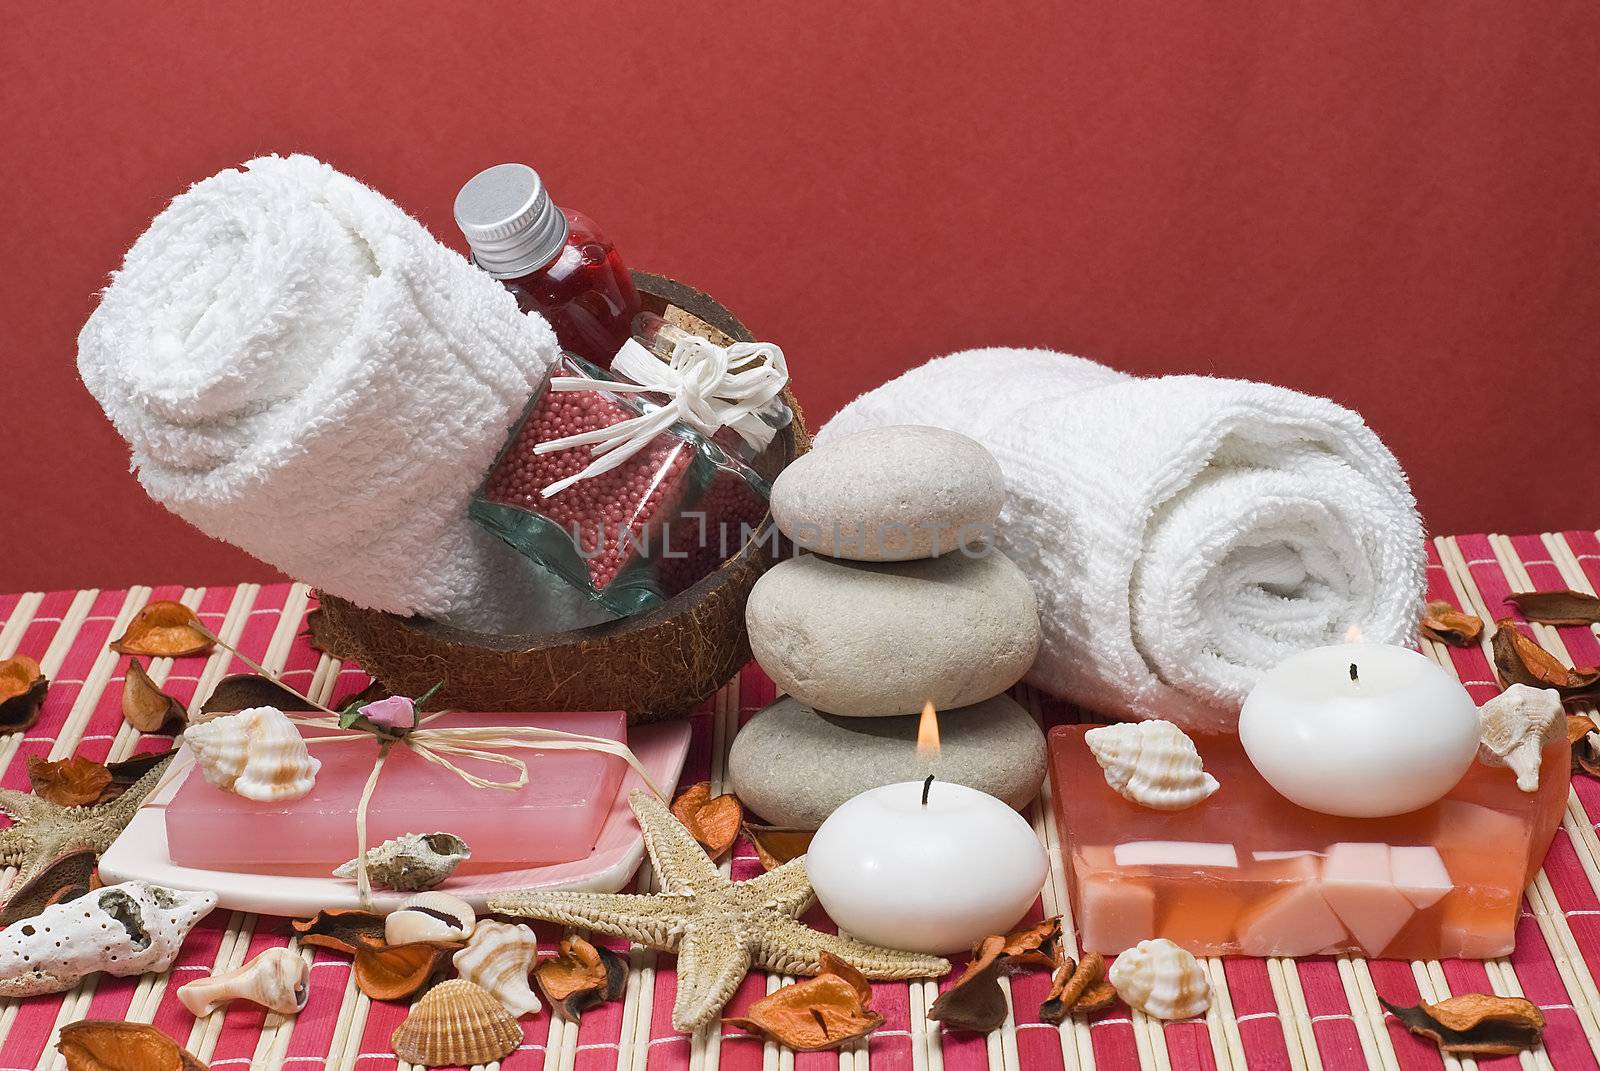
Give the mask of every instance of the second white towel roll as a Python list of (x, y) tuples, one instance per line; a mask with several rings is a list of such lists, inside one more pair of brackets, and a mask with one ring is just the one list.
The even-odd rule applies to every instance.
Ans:
[(849, 403), (818, 435), (818, 443), (863, 428), (901, 423), (932, 424), (965, 433), (991, 449), (1007, 477), (1008, 493), (998, 544), (1028, 575), (1040, 599), (1044, 643), (1030, 680), (1050, 692), (1107, 714), (1172, 720), (1198, 731), (1232, 731), (1244, 696), (1262, 672), (1296, 650), (1343, 640), (1353, 628), (1374, 643), (1412, 640), (1424, 590), (1425, 549), (1422, 525), (1404, 474), (1392, 454), (1357, 414), (1330, 401), (1265, 384), (1191, 376), (1138, 379), (1074, 356), (1042, 350), (970, 350), (932, 361)]

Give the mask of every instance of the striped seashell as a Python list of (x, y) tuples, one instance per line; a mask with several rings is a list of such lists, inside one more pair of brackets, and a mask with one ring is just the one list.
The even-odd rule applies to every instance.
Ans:
[(254, 801), (296, 800), (310, 792), (321, 763), (311, 755), (295, 723), (275, 707), (256, 707), (190, 726), (182, 735), (207, 781), (224, 790)]
[(1119, 955), (1109, 971), (1109, 980), (1125, 1002), (1153, 1017), (1164, 1020), (1185, 1019), (1204, 1014), (1210, 1006), (1211, 990), (1205, 973), (1195, 956), (1168, 939), (1160, 938), (1142, 941)]
[(1168, 721), (1153, 720), (1103, 726), (1087, 731), (1084, 738), (1096, 760), (1105, 772), (1107, 783), (1124, 798), (1146, 807), (1162, 810), (1181, 810), (1204, 800), (1219, 788), (1216, 778), (1203, 772), (1201, 759), (1191, 739), (1176, 725)]
[(453, 963), (460, 977), (480, 986), (490, 993), (516, 1018), (541, 1011), (541, 1002), (529, 984), (531, 972), (538, 958), (538, 943), (536, 933), (526, 925), (486, 921), (477, 925), (468, 946), (454, 954)]
[(391, 1037), (392, 1048), (400, 1059), (427, 1067), (479, 1065), (503, 1058), (517, 1048), (523, 1037), (522, 1027), (489, 992), (474, 983), (459, 978), (440, 983), (421, 998)]

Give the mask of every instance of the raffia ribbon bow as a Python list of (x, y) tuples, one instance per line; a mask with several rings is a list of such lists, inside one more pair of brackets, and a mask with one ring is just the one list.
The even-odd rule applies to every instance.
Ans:
[(580, 446), (592, 446), (593, 461), (581, 471), (545, 486), (540, 493), (549, 498), (579, 481), (613, 470), (646, 447), (656, 435), (681, 422), (708, 437), (724, 426), (731, 428), (749, 445), (759, 450), (772, 440), (776, 430), (759, 415), (779, 398), (790, 377), (782, 350), (771, 342), (737, 343), (724, 347), (698, 336), (686, 335), (675, 342), (670, 359), (663, 361), (638, 342), (629, 338), (612, 362), (612, 371), (632, 382), (579, 377), (555, 377), (550, 382), (551, 391), (603, 391), (616, 394), (645, 392), (664, 395), (669, 399), (661, 407), (604, 428), (538, 443), (534, 453), (544, 454)]
[[(510, 792), (526, 786), (529, 774), (526, 761), (506, 752), (518, 750), (582, 750), (612, 755), (623, 759), (657, 797), (666, 798), (632, 750), (624, 743), (603, 737), (533, 726), (427, 727), (449, 711), (423, 715), (414, 728), (391, 731), (380, 728), (357, 728), (342, 726), (339, 713), (308, 697), (200, 625), (192, 626), (253, 669), (315, 708), (320, 714), (284, 712), (295, 723), (331, 731), (336, 735), (306, 737), (307, 746), (376, 740), (379, 752), (360, 796), (355, 816), (357, 837), (356, 871), (358, 896), (363, 906), (371, 907), (371, 885), (366, 858), (368, 810), (384, 765), (396, 744), (454, 774), (473, 787)], [(496, 779), (475, 774), (461, 766), (457, 760), (484, 762), (514, 771), (510, 777)]]

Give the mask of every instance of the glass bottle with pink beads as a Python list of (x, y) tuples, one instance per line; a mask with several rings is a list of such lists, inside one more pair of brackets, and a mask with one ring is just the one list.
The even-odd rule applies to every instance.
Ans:
[[(501, 538), (617, 614), (635, 613), (687, 589), (739, 550), (758, 527), (767, 510), (768, 483), (739, 455), (758, 457), (790, 416), (780, 397), (788, 378), (781, 351), (768, 344), (680, 345), (665, 359), (631, 339), (621, 350), (610, 374), (568, 353), (530, 403), (474, 499), (470, 514)], [(737, 450), (724, 449), (718, 439), (740, 443)]]

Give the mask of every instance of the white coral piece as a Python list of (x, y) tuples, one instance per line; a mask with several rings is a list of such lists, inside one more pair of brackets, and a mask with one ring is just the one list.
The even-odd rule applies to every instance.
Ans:
[(460, 977), (487, 989), (515, 1018), (537, 1013), (543, 1006), (528, 982), (538, 956), (538, 940), (533, 930), (525, 925), (486, 921), (476, 925), (467, 947), (456, 952), (452, 960)]
[(1117, 957), (1109, 972), (1109, 979), (1123, 1001), (1153, 1017), (1164, 1020), (1185, 1019), (1206, 1013), (1211, 1001), (1211, 989), (1203, 968), (1193, 955), (1167, 938), (1143, 940)]
[(84, 977), (99, 972), (122, 976), (164, 972), (172, 965), (189, 931), (217, 905), (216, 893), (176, 891), (137, 880), (98, 889), (75, 899), (47, 907), (37, 915), (17, 921), (0, 933), (0, 999), (68, 991)]
[(183, 737), (208, 783), (254, 801), (296, 800), (310, 792), (321, 763), (311, 755), (297, 725), (276, 707), (256, 707), (188, 727)]
[(1480, 732), (1479, 761), (1486, 765), (1509, 767), (1516, 775), (1518, 788), (1531, 794), (1537, 790), (1544, 748), (1566, 736), (1566, 719), (1560, 696), (1555, 690), (1514, 684), (1484, 704), (1479, 709)]
[(1089, 730), (1084, 738), (1096, 760), (1105, 772), (1107, 783), (1124, 798), (1146, 807), (1163, 810), (1180, 810), (1200, 802), (1218, 790), (1217, 779), (1203, 771), (1201, 759), (1193, 742), (1178, 726), (1168, 721), (1152, 720), (1143, 722), (1113, 724)]

